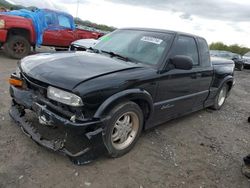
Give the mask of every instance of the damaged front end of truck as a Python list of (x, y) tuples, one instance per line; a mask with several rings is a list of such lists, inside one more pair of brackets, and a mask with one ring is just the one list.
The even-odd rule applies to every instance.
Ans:
[(103, 126), (104, 125), (103, 120), (95, 118), (86, 118), (81, 112), (81, 108), (75, 107), (70, 108), (51, 100), (46, 97), (47, 93), (47, 87), (44, 87), (43, 84), (31, 79), (24, 75), (16, 75), (20, 73), (14, 73), (9, 80), (10, 86), (10, 94), (12, 98), (12, 104), (10, 110), (10, 115), (21, 128), (24, 133), (38, 144), (47, 148), (53, 151), (59, 152), (69, 157), (71, 161), (78, 165), (83, 164), (87, 164), (102, 154), (106, 152), (106, 149), (103, 140), (104, 129)]

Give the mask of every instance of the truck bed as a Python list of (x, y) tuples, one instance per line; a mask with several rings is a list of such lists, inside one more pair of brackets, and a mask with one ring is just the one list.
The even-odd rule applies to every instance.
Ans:
[(231, 65), (229, 64), (234, 65), (234, 61), (233, 60), (229, 60), (224, 58), (215, 57), (211, 57), (211, 61), (212, 65)]

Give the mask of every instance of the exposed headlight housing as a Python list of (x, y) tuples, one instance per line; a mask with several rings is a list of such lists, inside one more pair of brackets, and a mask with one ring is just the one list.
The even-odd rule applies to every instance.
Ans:
[(0, 20), (0, 29), (6, 28), (5, 27), (5, 20), (1, 19)]
[(21, 76), (21, 71), (18, 65), (16, 68), (16, 72), (15, 73), (18, 78), (22, 77)]
[(83, 104), (82, 99), (78, 96), (72, 93), (59, 89), (49, 86), (47, 90), (47, 96), (48, 98), (56, 101), (67, 105), (76, 107), (83, 106)]

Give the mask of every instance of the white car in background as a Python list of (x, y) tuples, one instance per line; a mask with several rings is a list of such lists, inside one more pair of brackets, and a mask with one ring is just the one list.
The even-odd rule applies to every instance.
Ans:
[(73, 42), (72, 42), (69, 48), (69, 51), (85, 51), (90, 48), (97, 44), (99, 41), (100, 40), (92, 39), (79, 39), (81, 40), (77, 40)]

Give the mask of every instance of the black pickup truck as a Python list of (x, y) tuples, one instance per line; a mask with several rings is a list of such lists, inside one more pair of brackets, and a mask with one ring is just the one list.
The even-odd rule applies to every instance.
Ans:
[(9, 80), (10, 84), (10, 94), (12, 98), (12, 105), (10, 111), (11, 117), (18, 123), (25, 134), (41, 145), (52, 150), (64, 153), (77, 164), (83, 164), (104, 153), (112, 157), (118, 157), (123, 155), (133, 148), (143, 130), (148, 129), (172, 119), (209, 107), (217, 110), (222, 107), (234, 84), (234, 63), (229, 60), (214, 59), (211, 64), (208, 46), (205, 39), (193, 35), (177, 32), (152, 29), (130, 28), (117, 30), (101, 39), (96, 45), (84, 52), (72, 52), (49, 54), (39, 54), (26, 57), (19, 62), (16, 72), (12, 74)]

